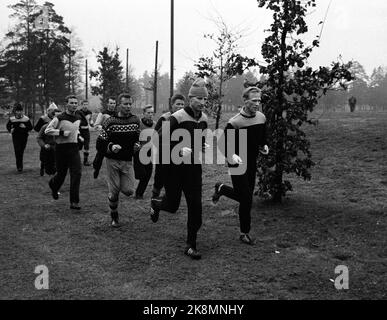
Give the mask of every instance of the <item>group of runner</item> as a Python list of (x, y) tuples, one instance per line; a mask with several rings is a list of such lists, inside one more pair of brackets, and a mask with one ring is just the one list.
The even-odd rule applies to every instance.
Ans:
[[(140, 135), (143, 130), (152, 129), (158, 141), (168, 141), (168, 146), (157, 144), (157, 156), (150, 208), (150, 218), (154, 223), (158, 222), (161, 210), (173, 213), (179, 209), (182, 193), (186, 197), (188, 215), (186, 247), (183, 253), (195, 260), (202, 258), (197, 247), (197, 235), (202, 223), (202, 165), (199, 157), (209, 146), (203, 137), (200, 147), (195, 142), (195, 135), (208, 129), (208, 120), (204, 110), (208, 97), (208, 92), (203, 79), (197, 79), (191, 87), (187, 98), (180, 94), (174, 95), (171, 99), (170, 111), (162, 115), (155, 124), (153, 120), (154, 110), (152, 105), (145, 105), (141, 119), (132, 112), (133, 99), (128, 93), (122, 93), (117, 98), (109, 97), (105, 110), (101, 112), (93, 124), (87, 101), (82, 101), (82, 106), (78, 111), (78, 98), (73, 95), (66, 97), (66, 107), (63, 113), (53, 102), (47, 110), (47, 115), (41, 117), (34, 128), (38, 133), (37, 139), (41, 148), (40, 157), (40, 175), (47, 174), (51, 176), (48, 184), (53, 198), (57, 200), (68, 171), (70, 172), (70, 209), (81, 210), (79, 193), (82, 171), (80, 152), (83, 148), (83, 164), (89, 167), (90, 125), (100, 131), (96, 143), (96, 155), (93, 162), (94, 178), (98, 178), (104, 157), (106, 164), (106, 175), (111, 222), (113, 228), (120, 227), (118, 210), (120, 193), (142, 200), (153, 172), (153, 162), (143, 160), (141, 152), (146, 144), (152, 143), (152, 138), (148, 136), (147, 140), (141, 142)], [(228, 121), (221, 138), (223, 145), (228, 146), (231, 140), (236, 142), (230, 150), (225, 149), (224, 153), (230, 169), (243, 165), (247, 169), (240, 173), (230, 171), (232, 187), (222, 182), (215, 183), (212, 201), (215, 205), (222, 195), (239, 202), (240, 242), (251, 245), (255, 242), (250, 235), (251, 223), (251, 211), (257, 166), (257, 158), (259, 154), (267, 155), (269, 151), (266, 140), (266, 120), (264, 115), (259, 112), (261, 93), (257, 87), (251, 87), (244, 90), (242, 96), (244, 105), (237, 114)], [(18, 103), (14, 109), (15, 115), (8, 120), (7, 129), (11, 132), (15, 151), (17, 168), (20, 173), (23, 169), (23, 155), (29, 132), (33, 129), (30, 120), (24, 115), (22, 106)], [(172, 137), (180, 130), (184, 130), (190, 137), (190, 142), (179, 149), (178, 156), (184, 161), (163, 161), (166, 153), (173, 154), (172, 150), (182, 142)], [(246, 135), (245, 144), (247, 152), (241, 153), (238, 137), (242, 129)], [(135, 179), (140, 181), (135, 189)], [(163, 187), (166, 191), (160, 196)]]

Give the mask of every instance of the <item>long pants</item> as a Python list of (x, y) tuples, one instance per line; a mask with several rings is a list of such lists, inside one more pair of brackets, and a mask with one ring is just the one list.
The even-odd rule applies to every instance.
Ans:
[(41, 148), (40, 154), (41, 168), (43, 168), (48, 175), (52, 175), (56, 173), (56, 165), (55, 155), (55, 151), (54, 147), (53, 149), (46, 150), (48, 149)]
[(83, 137), (84, 141), (83, 143), (79, 144), (79, 148), (81, 151), (83, 147), (84, 153), (84, 163), (88, 162), (89, 151), (90, 147), (90, 133), (89, 129), (80, 129), (80, 135)]
[(19, 135), (13, 134), (12, 137), (16, 161), (16, 165), (17, 169), (23, 169), (23, 158), (28, 139), (28, 135)]
[(163, 169), (168, 177), (165, 181), (165, 194), (161, 202), (158, 209), (169, 212), (174, 213), (179, 209), (182, 192), (184, 192), (188, 209), (187, 232), (187, 245), (196, 249), (197, 234), (202, 224), (202, 169), (201, 165), (177, 165), (171, 164), (169, 165), (164, 165)]
[(103, 161), (104, 157), (104, 154), (102, 152), (98, 152), (97, 150), (97, 152), (94, 159), (93, 163), (93, 167), (95, 171), (99, 172), (102, 166)]
[(164, 186), (163, 166), (162, 164), (156, 164), (155, 167), (155, 172), (154, 179), (153, 190), (160, 192), (161, 190)]
[(133, 165), (132, 161), (128, 161), (111, 159), (107, 158), (106, 161), (107, 177), (108, 189), (109, 193), (108, 197), (112, 218), (114, 219), (118, 218), (117, 208), (118, 208), (119, 194), (121, 191), (124, 195), (129, 196), (133, 195), (134, 191), (134, 181), (135, 183)]
[(139, 154), (138, 152), (134, 154), (133, 161), (135, 176), (135, 178), (140, 181), (139, 182), (136, 191), (136, 196), (143, 196), (144, 193), (147, 187), (153, 172), (153, 164), (151, 163), (145, 165), (141, 163), (139, 158)]
[(56, 162), (57, 172), (55, 176), (49, 182), (52, 189), (57, 192), (61, 187), (65, 180), (68, 169), (70, 172), (70, 203), (79, 203), (79, 193), (81, 177), (82, 174), (81, 163), (78, 145), (73, 143), (69, 143), (67, 144), (57, 144), (55, 153), (56, 157)]
[(239, 211), (240, 229), (241, 233), (249, 233), (251, 228), (251, 210), (252, 206), (253, 194), (255, 186), (256, 176), (256, 165), (248, 165), (246, 172), (242, 175), (231, 175), (232, 183), (233, 187), (222, 185), (220, 190), (220, 194), (236, 201), (239, 202)]

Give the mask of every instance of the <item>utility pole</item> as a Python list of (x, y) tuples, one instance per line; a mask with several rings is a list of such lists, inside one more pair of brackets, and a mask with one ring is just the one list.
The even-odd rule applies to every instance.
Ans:
[(170, 92), (169, 105), (169, 109), (171, 106), (171, 99), (174, 93), (174, 0), (171, 0), (171, 27), (170, 52), (170, 59), (171, 57), (170, 66)]
[(86, 69), (85, 80), (86, 78), (85, 83), (85, 99), (88, 100), (88, 61), (86, 58)]
[(71, 67), (72, 69), (71, 62), (72, 64), (71, 58), (72, 54), (71, 49), (71, 32), (70, 30), (69, 45), (69, 71), (68, 86), (68, 90), (69, 94), (72, 93), (71, 88), (72, 88), (71, 85), (71, 80), (72, 74)]
[(156, 41), (156, 46), (155, 61), (155, 65), (154, 80), (154, 84), (153, 88), (154, 90), (153, 98), (154, 102), (153, 101), (154, 107), (153, 105), (155, 114), (157, 111), (157, 85), (158, 69), (157, 71), (158, 63), (158, 41)]
[(127, 47), (126, 58), (126, 90), (129, 91), (129, 50)]

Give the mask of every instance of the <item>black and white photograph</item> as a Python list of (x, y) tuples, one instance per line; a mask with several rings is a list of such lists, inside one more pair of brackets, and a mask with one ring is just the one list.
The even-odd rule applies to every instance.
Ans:
[(0, 0), (0, 300), (134, 300), (135, 318), (218, 316), (223, 319), (247, 316), (258, 311), (257, 300), (387, 300), (387, 2), (383, 0), (77, 0)]

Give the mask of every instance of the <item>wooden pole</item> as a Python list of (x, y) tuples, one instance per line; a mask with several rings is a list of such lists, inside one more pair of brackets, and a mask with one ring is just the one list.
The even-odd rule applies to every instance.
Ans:
[(85, 87), (85, 99), (88, 100), (88, 61), (86, 58), (86, 71), (85, 78), (86, 76)]
[(126, 89), (128, 92), (129, 88), (129, 49), (127, 49), (126, 56)]
[(171, 99), (174, 93), (174, 0), (171, 0), (171, 27), (170, 52), (170, 60), (171, 58), (170, 65), (170, 92), (169, 105), (169, 109), (171, 106)]
[(154, 81), (154, 92), (153, 99), (154, 97), (153, 105), (155, 114), (157, 111), (157, 85), (158, 69), (157, 71), (158, 63), (158, 41), (156, 41), (156, 45), (155, 60), (155, 64)]

